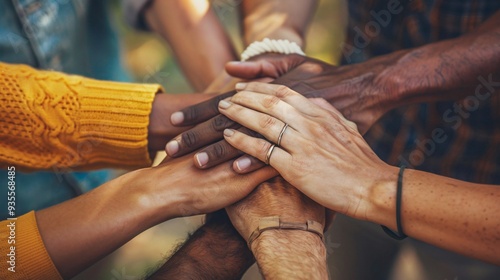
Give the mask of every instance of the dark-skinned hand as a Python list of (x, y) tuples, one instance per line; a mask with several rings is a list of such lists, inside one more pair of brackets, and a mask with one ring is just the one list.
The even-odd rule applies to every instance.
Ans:
[[(385, 56), (371, 60), (363, 64), (337, 67), (318, 60), (298, 55), (267, 54), (256, 57), (254, 61), (246, 62), (232, 62), (226, 65), (227, 72), (234, 76), (245, 79), (255, 79), (267, 77), (276, 78), (272, 83), (286, 86), (310, 98), (320, 97), (326, 100), (341, 112), (348, 119), (356, 123), (361, 133), (366, 132), (372, 124), (384, 114), (391, 109), (390, 105), (386, 105), (385, 101), (390, 97), (391, 87), (377, 79), (391, 61), (402, 54), (395, 53), (390, 56)], [(177, 157), (203, 147), (195, 156), (195, 165), (200, 168), (209, 168), (243, 154), (223, 140), (222, 131), (226, 128), (241, 129), (239, 125), (220, 114), (217, 107), (219, 101), (235, 94), (236, 90), (218, 96), (214, 98), (174, 113), (171, 118), (172, 124), (176, 126), (196, 126), (176, 137), (166, 145), (166, 151), (169, 156)], [(256, 159), (251, 159), (251, 168), (260, 168), (264, 163), (257, 163)], [(247, 134), (252, 132), (242, 129)]]

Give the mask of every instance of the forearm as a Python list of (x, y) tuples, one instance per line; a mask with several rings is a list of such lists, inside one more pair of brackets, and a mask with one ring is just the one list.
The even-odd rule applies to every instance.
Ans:
[[(500, 54), (498, 50), (500, 46), (500, 13), (496, 13), (477, 30), (457, 38), (430, 44), (417, 48), (388, 55), (387, 57), (395, 57), (394, 61), (382, 72), (380, 79), (387, 87), (388, 94), (386, 105), (396, 107), (416, 103), (445, 100), (456, 100), (468, 96), (475, 96), (483, 101), (500, 86)], [(382, 64), (385, 58), (381, 58)]]
[(326, 264), (326, 251), (323, 242), (319, 236), (310, 232), (295, 230), (269, 230), (262, 233), (252, 244), (252, 250), (259, 268), (265, 279), (328, 279), (328, 272)]
[(172, 256), (167, 261), (158, 271), (151, 275), (149, 279), (240, 279), (247, 269), (254, 263), (254, 259), (244, 240), (233, 227), (228, 220), (224, 210), (222, 210), (223, 214), (222, 221), (212, 222), (208, 222), (195, 232), (183, 246)]
[[(168, 218), (166, 211), (154, 211), (153, 204), (148, 202), (147, 198), (137, 185), (132, 185), (127, 174), (107, 183), (88, 193), (58, 205), (36, 212), (37, 224), (46, 249), (63, 278), (70, 278), (83, 270), (122, 245), (144, 230)], [(165, 201), (166, 206), (169, 201)]]
[[(442, 248), (500, 265), (500, 221), (497, 217), (500, 212), (500, 189), (496, 186), (470, 183), (419, 171), (407, 169), (404, 173), (402, 195), (402, 228), (407, 235)], [(386, 176), (385, 183), (381, 183), (371, 191), (371, 200), (374, 206), (366, 217), (371, 221), (396, 229), (395, 207), (397, 168), (391, 167), (385, 173), (395, 174), (391, 178)], [(384, 180), (373, 180), (380, 182)]]
[(182, 1), (169, 1), (155, 0), (151, 4), (144, 12), (145, 18), (150, 28), (158, 33), (168, 42), (176, 56), (183, 71), (197, 92), (202, 91), (216, 78), (218, 74), (224, 70), (224, 64), (229, 61), (236, 59), (236, 53), (223, 27), (214, 12), (210, 7), (209, 1), (196, 1), (192, 0)]
[(243, 23), (244, 43), (247, 45), (255, 41), (259, 41), (265, 38), (276, 39), (286, 39), (296, 43), (303, 48), (305, 44), (305, 36), (307, 28), (316, 9), (318, 0), (302, 0), (294, 1), (292, 5), (286, 0), (263, 0), (251, 1), (245, 0), (242, 4), (243, 16), (244, 14)]

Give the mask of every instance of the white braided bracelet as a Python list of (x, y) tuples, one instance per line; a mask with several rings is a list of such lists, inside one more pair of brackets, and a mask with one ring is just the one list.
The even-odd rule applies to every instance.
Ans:
[(285, 40), (281, 39), (277, 40), (265, 38), (263, 41), (256, 41), (251, 44), (245, 49), (241, 55), (241, 61), (246, 61), (251, 58), (258, 55), (265, 53), (270, 53), (275, 52), (273, 53), (290, 54), (297, 54), (305, 56), (305, 54), (298, 44), (294, 42), (290, 42), (289, 40)]

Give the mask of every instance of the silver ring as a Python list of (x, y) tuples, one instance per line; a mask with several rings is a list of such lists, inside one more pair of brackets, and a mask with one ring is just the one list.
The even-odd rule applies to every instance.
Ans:
[(270, 159), (271, 156), (274, 150), (274, 149), (276, 146), (274, 143), (273, 146), (272, 144), (266, 154), (266, 158), (265, 161), (266, 165), (269, 165)]
[(280, 133), (277, 141), (277, 145), (280, 146), (282, 138), (286, 130), (289, 126), (286, 122), (282, 129)]

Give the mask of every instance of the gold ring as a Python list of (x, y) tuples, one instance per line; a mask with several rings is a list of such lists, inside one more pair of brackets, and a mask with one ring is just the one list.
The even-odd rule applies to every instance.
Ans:
[(280, 133), (277, 141), (277, 145), (280, 146), (282, 138), (285, 132), (289, 125), (286, 122), (282, 129)]
[(274, 144), (272, 145), (271, 145), (268, 151), (267, 151), (265, 163), (267, 164), (265, 165), (269, 165), (270, 159), (271, 156), (273, 151), (275, 150), (273, 149), (277, 146)]

